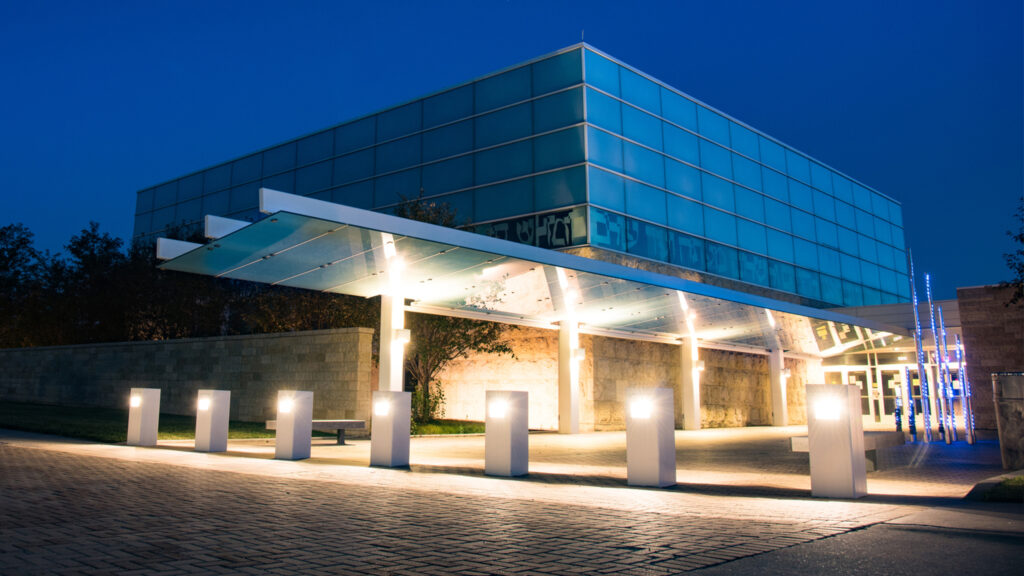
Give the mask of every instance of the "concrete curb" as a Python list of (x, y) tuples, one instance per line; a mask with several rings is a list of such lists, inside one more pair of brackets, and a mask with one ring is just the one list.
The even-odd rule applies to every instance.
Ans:
[(1024, 476), (1024, 469), (1013, 471), (989, 478), (976, 484), (964, 498), (964, 500), (981, 501), (987, 501), (985, 497), (988, 493), (1003, 481), (1015, 477)]

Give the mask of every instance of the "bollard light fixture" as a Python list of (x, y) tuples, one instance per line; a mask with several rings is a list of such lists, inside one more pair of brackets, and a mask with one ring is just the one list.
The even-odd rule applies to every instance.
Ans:
[(222, 452), (227, 450), (227, 438), (229, 426), (230, 404), (230, 391), (222, 390), (201, 389), (197, 391), (196, 417), (195, 450), (201, 452)]
[(373, 404), (373, 412), (375, 416), (386, 416), (390, 413), (391, 405), (390, 401), (384, 400), (379, 400)]
[(488, 413), (492, 418), (503, 419), (508, 415), (508, 401), (504, 399), (498, 399), (490, 403), (488, 407)]
[(142, 400), (140, 396), (134, 395), (130, 397), (130, 407), (137, 407), (141, 406), (142, 402)]
[(825, 397), (817, 400), (814, 407), (814, 415), (816, 420), (839, 421), (842, 407), (839, 399), (834, 397)]
[(285, 398), (278, 401), (278, 411), (282, 413), (291, 413), (294, 407), (294, 400), (290, 398)]
[(630, 407), (630, 417), (637, 419), (650, 419), (653, 412), (653, 404), (650, 398), (643, 397), (632, 400)]

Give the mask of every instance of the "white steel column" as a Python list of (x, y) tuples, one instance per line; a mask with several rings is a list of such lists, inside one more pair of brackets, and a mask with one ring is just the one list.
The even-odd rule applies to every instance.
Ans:
[(699, 430), (701, 426), (700, 391), (700, 367), (698, 342), (696, 336), (683, 337), (680, 349), (680, 377), (681, 381), (680, 390), (681, 413), (683, 417), (683, 430)]
[(404, 357), (404, 346), (409, 340), (408, 331), (404, 329), (404, 301), (402, 297), (389, 294), (381, 294), (381, 318), (379, 344), (379, 384), (378, 389), (384, 391), (403, 391)]
[(404, 298), (401, 286), (401, 275), (406, 263), (397, 254), (395, 243), (391, 234), (381, 233), (381, 241), (387, 267), (388, 283), (387, 291), (381, 294), (381, 316), (379, 346), (379, 391), (394, 391), (399, 392), (404, 390), (404, 346), (409, 342), (410, 336), (409, 331), (404, 328)]
[(559, 433), (566, 434), (574, 434), (579, 433), (579, 377), (580, 369), (579, 362), (582, 358), (582, 351), (579, 347), (579, 334), (578, 323), (568, 320), (563, 320), (559, 325), (558, 368), (558, 391)]
[(822, 360), (818, 358), (806, 360), (806, 372), (807, 384), (824, 384), (826, 381), (825, 373)]
[(770, 350), (769, 359), (770, 385), (772, 408), (772, 426), (788, 426), (787, 388), (787, 378), (784, 363), (783, 351), (779, 349)]

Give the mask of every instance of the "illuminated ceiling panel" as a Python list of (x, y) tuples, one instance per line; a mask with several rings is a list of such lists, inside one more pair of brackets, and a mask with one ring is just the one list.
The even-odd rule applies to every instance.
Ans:
[(270, 216), (203, 244), (164, 243), (164, 269), (367, 297), (390, 292), (395, 284), (412, 310), (484, 318), (520, 324), (548, 326), (568, 318), (581, 323), (582, 331), (629, 338), (671, 341), (693, 334), (706, 343), (765, 350), (780, 347), (788, 352), (824, 356), (833, 355), (901, 330), (820, 309), (810, 308), (673, 277), (298, 196), (261, 189), (261, 210)]

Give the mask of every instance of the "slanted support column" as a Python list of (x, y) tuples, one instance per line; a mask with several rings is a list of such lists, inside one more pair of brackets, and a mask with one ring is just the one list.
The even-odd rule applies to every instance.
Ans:
[(379, 347), (379, 384), (378, 389), (384, 391), (403, 391), (404, 357), (404, 345), (409, 342), (409, 331), (404, 328), (404, 299), (399, 296), (384, 294), (381, 297), (381, 317)]
[(822, 359), (806, 359), (806, 384), (824, 384), (826, 380)]
[(769, 359), (770, 385), (772, 408), (772, 426), (788, 426), (787, 386), (788, 374), (784, 366), (783, 350), (779, 349), (770, 350)]
[(583, 351), (579, 346), (579, 334), (578, 323), (570, 320), (563, 320), (559, 326), (558, 371), (558, 387), (559, 433), (566, 434), (574, 434), (579, 433), (579, 386), (580, 362), (583, 358)]
[(683, 420), (683, 430), (699, 430), (701, 426), (700, 391), (701, 365), (699, 358), (699, 350), (697, 338), (691, 336), (683, 338), (680, 348), (681, 367), (680, 372), (680, 407)]

